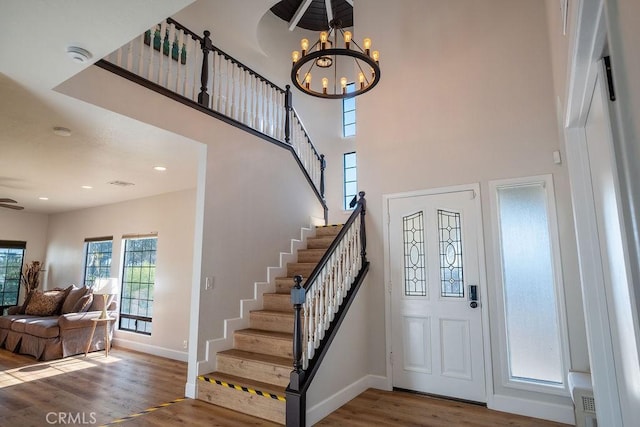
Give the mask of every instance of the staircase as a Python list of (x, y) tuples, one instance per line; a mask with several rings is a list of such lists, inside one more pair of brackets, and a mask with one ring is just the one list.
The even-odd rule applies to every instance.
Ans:
[(287, 277), (275, 278), (276, 292), (263, 294), (263, 310), (251, 311), (250, 316), (250, 328), (234, 332), (234, 348), (217, 353), (217, 371), (199, 376), (198, 387), (198, 399), (243, 413), (285, 425), (285, 392), (293, 366), (293, 309), (291, 301), (290, 292), (294, 284), (294, 275), (300, 275), (306, 279), (314, 269), (341, 229), (341, 224), (322, 227), (317, 227), (315, 237), (307, 238), (307, 248), (298, 250), (296, 263), (288, 263), (287, 268)]

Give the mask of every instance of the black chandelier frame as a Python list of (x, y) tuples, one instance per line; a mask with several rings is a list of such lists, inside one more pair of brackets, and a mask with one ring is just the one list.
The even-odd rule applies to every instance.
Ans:
[[(293, 63), (291, 74), (291, 78), (293, 85), (306, 94), (317, 97), (327, 99), (346, 99), (355, 97), (365, 93), (372, 89), (379, 83), (381, 75), (381, 70), (378, 62), (371, 57), (369, 49), (364, 50), (352, 39), (346, 46), (354, 45), (357, 49), (351, 49), (350, 47), (340, 48), (322, 48), (322, 42), (318, 39), (297, 61)], [(305, 76), (310, 73), (315, 65), (319, 68), (328, 69), (317, 64), (317, 59), (329, 57), (333, 60), (331, 66), (337, 67), (337, 57), (353, 57), (355, 63), (364, 77), (364, 84), (355, 83), (355, 90), (350, 92), (338, 91), (338, 83), (337, 68), (334, 68), (334, 93), (319, 92), (306, 85)], [(332, 21), (330, 27), (327, 38), (327, 44), (330, 44), (331, 36), (334, 36), (333, 45), (337, 47), (337, 41), (338, 31), (344, 38), (344, 32), (339, 23)], [(360, 60), (367, 64), (371, 69), (370, 73), (363, 70), (358, 60)], [(300, 71), (305, 65), (309, 66), (305, 73)]]

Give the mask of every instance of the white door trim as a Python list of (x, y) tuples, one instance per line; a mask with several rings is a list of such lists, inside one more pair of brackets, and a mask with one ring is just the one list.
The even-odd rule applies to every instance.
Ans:
[(619, 387), (615, 363), (614, 348), (605, 289), (603, 284), (604, 276), (597, 229), (597, 223), (585, 133), (585, 126), (598, 73), (599, 59), (604, 49), (607, 31), (602, 0), (581, 0), (578, 5), (577, 29), (572, 42), (570, 73), (571, 78), (567, 92), (567, 107), (565, 125), (566, 148), (577, 242), (586, 331), (588, 339), (592, 379), (594, 386), (594, 397), (598, 403), (597, 414), (599, 423), (609, 425), (622, 425), (623, 418), (619, 395)]
[(477, 232), (478, 256), (478, 268), (480, 293), (482, 300), (481, 308), (483, 327), (483, 343), (485, 384), (487, 401), (493, 396), (493, 381), (489, 326), (488, 297), (484, 239), (483, 235), (484, 223), (482, 217), (482, 211), (480, 189), (479, 183), (460, 185), (383, 195), (383, 224), (384, 258), (385, 308), (386, 363), (387, 381), (387, 386), (390, 391), (393, 385), (391, 358), (392, 341), (391, 326), (391, 284), (389, 224), (390, 213), (389, 208), (391, 200), (403, 198), (456, 192), (473, 191), (475, 195), (474, 202), (474, 207), (478, 220)]

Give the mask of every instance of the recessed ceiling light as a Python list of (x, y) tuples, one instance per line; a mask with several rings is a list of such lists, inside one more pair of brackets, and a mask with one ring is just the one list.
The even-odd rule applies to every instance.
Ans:
[(87, 185), (82, 185), (81, 188), (84, 189), (91, 189), (94, 187)]
[(42, 200), (45, 201), (50, 199), (47, 197), (39, 197), (39, 200)]
[(71, 135), (71, 131), (69, 128), (57, 126), (53, 128), (53, 133), (58, 136), (67, 137)]
[(154, 166), (153, 169), (157, 171), (166, 171), (167, 169), (166, 167), (162, 166)]
[(109, 182), (109, 184), (123, 187), (136, 185), (134, 183), (118, 180), (113, 181)]

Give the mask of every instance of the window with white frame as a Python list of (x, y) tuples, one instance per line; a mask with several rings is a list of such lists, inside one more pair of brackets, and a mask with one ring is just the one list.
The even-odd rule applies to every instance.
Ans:
[(93, 286), (97, 278), (110, 278), (112, 255), (112, 236), (106, 237), (89, 238), (85, 239), (85, 257), (84, 284), (89, 287)]
[(123, 236), (124, 244), (124, 252), (122, 274), (122, 288), (120, 298), (120, 329), (143, 334), (151, 335), (153, 310), (156, 263), (157, 241), (157, 235), (147, 236)]
[(349, 153), (345, 153), (343, 157), (343, 188), (344, 190), (343, 207), (346, 210), (354, 209), (348, 205), (350, 205), (350, 203), (357, 194), (357, 179), (356, 158), (356, 154), (354, 151)]
[(538, 177), (490, 182), (494, 226), (497, 233), (499, 299), (502, 335), (501, 348), (506, 385), (525, 389), (566, 392), (566, 357), (568, 345), (563, 298), (563, 286), (560, 271), (560, 257), (552, 179), (550, 175)]
[[(343, 137), (350, 137), (355, 136), (356, 132), (356, 104), (355, 97), (343, 99), (342, 111), (343, 113)], [(347, 94), (355, 91), (355, 83), (349, 83), (346, 87)]]

